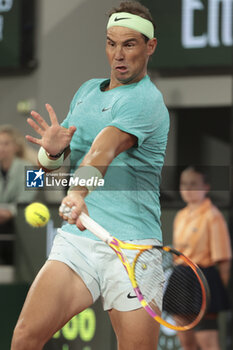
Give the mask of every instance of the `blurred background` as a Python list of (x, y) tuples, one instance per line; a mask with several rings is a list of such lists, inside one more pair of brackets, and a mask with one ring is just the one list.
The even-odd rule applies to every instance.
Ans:
[[(157, 49), (149, 64), (149, 76), (161, 91), (170, 113), (171, 123), (168, 145), (161, 187), (162, 221), (165, 244), (171, 244), (173, 218), (176, 213), (183, 205), (178, 192), (178, 180), (181, 169), (190, 164), (206, 166), (212, 178), (212, 189), (210, 195), (227, 220), (232, 238), (233, 226), (233, 201), (232, 178), (233, 143), (233, 0), (165, 0), (161, 1), (141, 0), (151, 11), (157, 27), (156, 34), (158, 41)], [(72, 97), (82, 83), (91, 78), (103, 78), (109, 76), (109, 69), (105, 53), (105, 37), (108, 11), (121, 2), (114, 0), (39, 0), (0, 0), (0, 125), (11, 124), (23, 135), (32, 133), (26, 121), (32, 108), (47, 118), (47, 113), (44, 105), (48, 102), (54, 107), (60, 123), (67, 114)], [(26, 224), (24, 218), (24, 210), (26, 203), (17, 205), (17, 210), (10, 230), (4, 229), (0, 237), (0, 243), (11, 241), (14, 251), (14, 257), (11, 263), (2, 262), (0, 268), (0, 349), (9, 350), (12, 331), (18, 316), (28, 288), (47, 256), (55, 230), (61, 223), (56, 211), (63, 194), (60, 190), (47, 193), (37, 192), (35, 198), (48, 205), (51, 212), (51, 219), (46, 228), (32, 229)], [(106, 314), (101, 310), (101, 303), (97, 303), (83, 314), (77, 316), (46, 345), (45, 349), (73, 350), (116, 349), (116, 342)], [(222, 314), (220, 322), (222, 349), (233, 350), (232, 331), (233, 327), (232, 312)], [(159, 343), (159, 350), (181, 349), (178, 341), (173, 331), (162, 328)], [(36, 147), (25, 145), (29, 154), (27, 160), (36, 165)], [(231, 276), (229, 292), (233, 296), (233, 280)]]

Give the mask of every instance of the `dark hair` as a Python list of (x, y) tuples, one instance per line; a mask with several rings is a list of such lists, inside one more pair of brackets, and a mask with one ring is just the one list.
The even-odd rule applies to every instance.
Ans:
[[(151, 14), (148, 8), (147, 8), (137, 1), (122, 1), (118, 7), (115, 7), (108, 13), (109, 17), (113, 14), (115, 13), (122, 12), (127, 12), (132, 14), (137, 15), (143, 18), (148, 20), (153, 24), (154, 30), (155, 32), (156, 27)], [(145, 39), (146, 43), (149, 39), (149, 38), (143, 34), (142, 34)]]
[(209, 174), (208, 173), (206, 168), (208, 167), (204, 166), (199, 166), (195, 165), (191, 165), (187, 167), (181, 172), (188, 171), (192, 171), (196, 173), (201, 175), (204, 183), (208, 185), (210, 184)]

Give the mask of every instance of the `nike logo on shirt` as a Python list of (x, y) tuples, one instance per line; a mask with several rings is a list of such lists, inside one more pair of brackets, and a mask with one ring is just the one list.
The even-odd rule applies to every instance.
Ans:
[(82, 103), (83, 103), (83, 101), (79, 101), (76, 103), (76, 107), (77, 106)]
[(112, 108), (113, 107), (106, 107), (108, 108), (104, 108), (103, 107), (102, 112), (104, 112)]

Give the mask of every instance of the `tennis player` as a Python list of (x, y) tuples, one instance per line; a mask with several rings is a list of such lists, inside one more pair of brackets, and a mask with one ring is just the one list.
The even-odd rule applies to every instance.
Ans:
[[(108, 311), (117, 338), (119, 350), (153, 350), (157, 348), (159, 325), (142, 308), (134, 293), (128, 277), (118, 257), (106, 244), (97, 240), (88, 230), (84, 230), (79, 218), (81, 212), (87, 213), (118, 238), (136, 243), (159, 244), (162, 240), (160, 221), (159, 184), (161, 169), (163, 165), (169, 126), (169, 115), (162, 96), (147, 74), (147, 63), (156, 48), (157, 41), (154, 35), (154, 26), (149, 10), (136, 1), (122, 3), (110, 13), (107, 29), (106, 52), (111, 70), (110, 79), (93, 79), (83, 84), (72, 100), (67, 118), (59, 125), (54, 111), (50, 105), (46, 105), (51, 121), (50, 127), (38, 113), (32, 112), (35, 121), (30, 118), (28, 122), (41, 137), (40, 139), (27, 136), (28, 140), (41, 146), (38, 155), (39, 164), (49, 171), (61, 166), (66, 155), (70, 152), (70, 162), (75, 176), (85, 181), (85, 185), (70, 188), (60, 207), (60, 215), (68, 222), (58, 231), (48, 260), (37, 276), (29, 292), (14, 332), (11, 350), (40, 350), (56, 331), (69, 321), (72, 317), (91, 305), (101, 296), (104, 309)], [(155, 289), (153, 297), (161, 310), (163, 275)], [(119, 174), (123, 177), (124, 190), (115, 187), (117, 180), (121, 180)], [(64, 207), (75, 208), (69, 218), (64, 212)], [(93, 178), (97, 181), (89, 185), (87, 180)], [(104, 181), (104, 186), (97, 188)]]

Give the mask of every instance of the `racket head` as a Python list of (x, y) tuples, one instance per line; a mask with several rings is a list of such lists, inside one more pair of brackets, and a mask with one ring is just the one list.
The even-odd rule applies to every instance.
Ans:
[[(149, 314), (158, 322), (166, 327), (179, 331), (183, 331), (191, 329), (197, 325), (205, 314), (209, 299), (209, 293), (208, 284), (200, 268), (185, 256), (173, 248), (166, 246), (155, 246), (151, 249), (143, 250), (139, 251), (134, 260), (132, 268), (133, 269), (134, 289), (137, 296), (142, 305)], [(162, 299), (161, 297), (161, 288), (158, 288), (158, 283), (161, 283), (161, 274), (163, 275)], [(153, 251), (158, 250), (161, 254), (161, 261), (158, 261), (157, 255)], [(162, 306), (159, 301), (162, 300)]]

